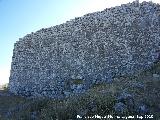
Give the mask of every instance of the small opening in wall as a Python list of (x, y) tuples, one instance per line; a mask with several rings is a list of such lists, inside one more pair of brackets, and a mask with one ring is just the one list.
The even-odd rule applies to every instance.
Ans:
[(84, 80), (82, 79), (73, 79), (72, 82), (73, 84), (78, 85), (79, 84), (83, 84), (84, 82)]
[(156, 59), (158, 59), (153, 63), (156, 63), (160, 61), (160, 50), (157, 50), (156, 53), (156, 57), (157, 55)]

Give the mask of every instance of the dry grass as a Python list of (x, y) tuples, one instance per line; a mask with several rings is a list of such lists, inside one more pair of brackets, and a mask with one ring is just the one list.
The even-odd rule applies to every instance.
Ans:
[[(127, 91), (129, 93), (134, 95), (135, 102), (138, 102), (143, 101), (146, 105), (150, 106), (151, 114), (154, 114), (155, 118), (160, 118), (160, 112), (159, 114), (158, 110), (160, 107), (160, 80), (153, 77), (153, 74), (160, 74), (160, 63), (156, 63), (153, 67), (145, 71), (143, 71), (136, 75), (128, 76), (120, 76), (116, 78), (114, 78), (113, 83), (105, 84), (96, 84), (91, 87), (85, 94), (79, 95), (73, 95), (67, 98), (62, 100), (44, 99), (27, 99), (23, 97), (11, 95), (12, 96), (0, 96), (0, 119), (6, 119), (6, 114), (9, 110), (10, 112), (9, 116), (7, 117), (13, 120), (22, 119), (26, 120), (33, 119), (34, 115), (35, 116), (37, 117), (34, 119), (43, 120), (52, 120), (56, 119), (56, 118), (60, 120), (71, 119), (75, 119), (76, 115), (78, 114), (89, 115), (93, 115), (98, 114), (103, 116), (104, 115), (109, 114), (114, 115), (115, 113), (113, 107), (115, 104), (117, 95), (123, 91)], [(82, 84), (82, 80), (75, 80), (75, 83), (80, 84)], [(7, 91), (1, 91), (1, 93), (7, 94)], [(126, 110), (126, 114), (132, 114), (127, 111)], [(137, 86), (137, 83), (139, 85), (141, 86)], [(20, 106), (19, 108), (17, 107)]]

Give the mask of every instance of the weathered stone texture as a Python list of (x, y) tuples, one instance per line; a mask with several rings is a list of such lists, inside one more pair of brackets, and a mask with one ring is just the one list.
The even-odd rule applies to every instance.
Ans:
[(145, 69), (151, 66), (153, 62), (157, 61), (160, 57), (160, 5), (149, 2), (138, 3), (137, 1), (132, 3), (126, 4), (101, 11), (85, 15), (66, 22), (66, 23), (48, 28), (42, 29), (34, 33), (29, 34), (17, 41), (14, 46), (10, 78), (9, 87), (10, 91), (16, 94), (38, 96), (61, 97), (68, 91), (72, 91), (72, 87), (73, 85), (71, 81), (77, 79), (82, 79), (83, 83), (74, 89), (84, 89), (95, 83), (105, 81), (110, 81), (114, 76), (121, 75), (132, 74)]

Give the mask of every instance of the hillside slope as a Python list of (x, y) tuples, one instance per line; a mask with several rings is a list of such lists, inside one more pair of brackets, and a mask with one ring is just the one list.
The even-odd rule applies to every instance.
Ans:
[(99, 115), (99, 116), (103, 117), (107, 115), (112, 115), (114, 120), (116, 120), (116, 117), (119, 116), (122, 118), (124, 116), (129, 117), (127, 116), (131, 115), (138, 119), (137, 115), (141, 116), (145, 118), (145, 115), (148, 115), (155, 120), (159, 120), (160, 118), (160, 77), (160, 62), (157, 62), (149, 69), (140, 72), (131, 76), (120, 76), (114, 79), (113, 83), (105, 84), (96, 84), (91, 87), (86, 93), (77, 95), (78, 94), (74, 94), (70, 95), (65, 99), (60, 100), (44, 98), (28, 98), (14, 95), (7, 92), (8, 90), (0, 91), (0, 119), (5, 120), (18, 120), (16, 119), (25, 120), (53, 120), (51, 119), (66, 120), (70, 119), (74, 120), (77, 119), (77, 114), (84, 119), (89, 116)]

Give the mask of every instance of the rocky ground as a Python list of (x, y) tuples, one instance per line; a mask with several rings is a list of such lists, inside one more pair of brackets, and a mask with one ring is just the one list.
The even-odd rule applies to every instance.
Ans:
[[(117, 76), (111, 83), (97, 84), (93, 85), (88, 91), (82, 94), (78, 95), (71, 94), (67, 98), (58, 100), (45, 98), (28, 98), (20, 96), (16, 96), (8, 92), (7, 89), (0, 91), (0, 120), (52, 120), (59, 119), (57, 120), (80, 119), (88, 119), (84, 117), (91, 117), (95, 115), (100, 115), (98, 116), (104, 117), (108, 115), (114, 120), (118, 119), (117, 117), (131, 117), (136, 117), (133, 119), (146, 119), (147, 117), (151, 119), (158, 120), (160, 119), (160, 62), (157, 62), (153, 67), (145, 71), (143, 71), (138, 74), (130, 76)], [(81, 83), (76, 83), (79, 84)], [(127, 118), (130, 119), (132, 118)]]

